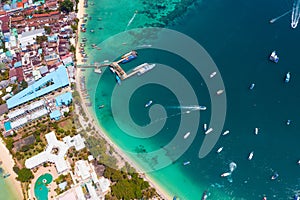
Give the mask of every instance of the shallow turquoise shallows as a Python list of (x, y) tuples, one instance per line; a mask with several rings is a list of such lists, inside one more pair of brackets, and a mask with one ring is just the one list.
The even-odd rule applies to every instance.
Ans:
[(48, 190), (47, 185), (51, 183), (53, 179), (52, 175), (47, 173), (48, 174), (44, 174), (39, 177), (36, 182), (34, 188), (35, 195), (38, 200), (48, 200)]

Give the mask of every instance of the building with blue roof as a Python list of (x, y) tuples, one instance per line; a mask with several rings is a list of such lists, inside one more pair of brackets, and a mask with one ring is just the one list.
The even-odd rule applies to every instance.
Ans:
[(9, 99), (6, 101), (8, 109), (10, 109), (30, 101), (38, 97), (40, 97), (51, 92), (64, 87), (68, 86), (70, 83), (69, 81), (67, 72), (65, 67), (61, 66), (56, 70), (48, 74), (47, 76), (43, 77), (29, 86), (25, 89), (13, 96)]
[(56, 42), (58, 40), (58, 36), (56, 35), (51, 35), (53, 36), (48, 36), (47, 38), (48, 42)]
[(66, 106), (70, 105), (70, 104), (72, 101), (72, 96), (71, 92), (67, 92), (67, 93), (62, 94), (58, 96), (55, 98), (56, 104), (57, 106), (61, 107), (62, 105), (66, 105)]
[(61, 116), (61, 112), (59, 110), (55, 110), (51, 112), (50, 115), (50, 119), (59, 120)]
[(22, 66), (22, 63), (23, 62), (19, 61), (14, 63), (14, 67), (17, 68)]

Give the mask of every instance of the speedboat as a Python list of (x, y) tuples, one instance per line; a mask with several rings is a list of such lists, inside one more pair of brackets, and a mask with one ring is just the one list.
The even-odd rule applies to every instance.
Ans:
[(289, 71), (286, 75), (285, 79), (285, 83), (288, 83), (290, 80), (290, 73)]
[(231, 175), (231, 172), (226, 172), (222, 174), (221, 173), (221, 177), (226, 177)]
[(202, 195), (201, 200), (206, 200), (208, 196), (207, 191), (204, 191)]
[(187, 161), (182, 164), (185, 166), (190, 164), (190, 161)]
[(145, 108), (149, 107), (153, 102), (151, 99), (146, 105), (145, 103)]
[(217, 151), (217, 153), (220, 153), (223, 149), (223, 147), (220, 147)]
[(101, 105), (98, 107), (99, 109), (104, 108), (104, 104), (102, 105)]
[(228, 134), (228, 133), (231, 131), (227, 130), (222, 134), (223, 136)]
[(273, 176), (272, 175), (271, 180), (274, 180), (278, 178), (279, 176), (279, 175), (276, 171)]
[(113, 67), (109, 67), (110, 71), (113, 73), (115, 73), (115, 69)]
[(187, 139), (189, 137), (190, 133), (191, 132), (187, 132), (184, 136), (184, 139)]
[(252, 83), (249, 88), (250, 90), (254, 90), (252, 89), (256, 86), (254, 85), (256, 84)]
[(255, 134), (258, 135), (258, 133), (259, 129), (257, 128), (255, 128)]
[(270, 56), (269, 59), (274, 62), (277, 63), (278, 63), (279, 59), (279, 58), (276, 53), (276, 51), (273, 51)]
[(208, 130), (207, 129), (207, 125), (206, 122), (203, 126), (204, 131)]
[(213, 78), (217, 73), (218, 72), (214, 72), (210, 74), (210, 78)]
[(299, 159), (297, 163), (298, 163), (299, 166), (300, 164), (300, 160)]
[(252, 160), (254, 154), (253, 150), (252, 153), (251, 151), (248, 157), (248, 160)]
[(199, 109), (202, 110), (206, 110), (207, 109), (206, 106), (199, 106)]
[(208, 134), (212, 132), (213, 130), (213, 128), (209, 128), (205, 133), (206, 134)]
[(286, 124), (289, 125), (290, 125), (291, 121), (292, 120), (287, 120)]
[(221, 95), (224, 91), (225, 90), (218, 90), (217, 93), (217, 95)]

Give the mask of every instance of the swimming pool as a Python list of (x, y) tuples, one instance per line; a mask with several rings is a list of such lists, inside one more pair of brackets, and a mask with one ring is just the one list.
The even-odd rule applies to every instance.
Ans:
[(37, 180), (34, 187), (34, 192), (37, 199), (38, 200), (48, 200), (48, 191), (47, 184), (50, 184), (52, 182), (53, 178), (51, 174), (47, 173), (40, 176)]
[(6, 131), (8, 131), (12, 129), (11, 126), (11, 122), (9, 121), (5, 122), (4, 121), (4, 126)]

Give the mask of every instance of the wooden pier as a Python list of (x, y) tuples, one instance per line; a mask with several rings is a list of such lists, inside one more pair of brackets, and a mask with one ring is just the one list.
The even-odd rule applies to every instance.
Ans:
[(134, 51), (131, 52), (126, 54), (125, 53), (126, 57), (123, 56), (122, 59), (119, 60), (115, 62), (100, 63), (88, 64), (77, 65), (78, 68), (95, 68), (95, 70), (100, 70), (100, 68), (107, 67), (112, 67), (115, 71), (115, 73), (119, 76), (121, 80), (124, 80), (138, 73), (139, 71), (140, 70), (135, 70), (128, 74), (127, 74), (119, 64), (120, 63), (133, 53), (137, 53)]

